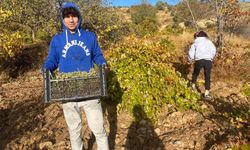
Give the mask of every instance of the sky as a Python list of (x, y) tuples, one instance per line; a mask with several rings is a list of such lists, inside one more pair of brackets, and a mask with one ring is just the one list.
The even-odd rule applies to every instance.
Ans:
[[(126, 6), (137, 5), (141, 3), (141, 0), (111, 0), (112, 5), (115, 6)], [(180, 0), (161, 0), (162, 2), (166, 2), (170, 5), (174, 5), (178, 3)], [(148, 1), (150, 4), (154, 5), (156, 4), (158, 0), (148, 0)]]

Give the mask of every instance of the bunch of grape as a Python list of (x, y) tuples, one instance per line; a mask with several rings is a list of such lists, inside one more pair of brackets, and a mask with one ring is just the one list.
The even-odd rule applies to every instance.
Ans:
[(98, 72), (93, 68), (91, 68), (89, 72), (79, 71), (67, 73), (56, 73), (56, 79), (60, 79), (75, 78), (83, 78), (94, 77), (98, 76)]

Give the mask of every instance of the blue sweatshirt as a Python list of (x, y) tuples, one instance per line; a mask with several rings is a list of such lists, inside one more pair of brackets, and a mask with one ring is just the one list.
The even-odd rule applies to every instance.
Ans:
[[(98, 65), (106, 64), (106, 61), (103, 55), (94, 33), (92, 32), (85, 31), (80, 27), (82, 19), (80, 15), (79, 19), (79, 23), (77, 27), (76, 32), (72, 34), (67, 28), (62, 20), (64, 28), (62, 32), (54, 36), (50, 44), (48, 56), (44, 64), (44, 68), (53, 71), (58, 68), (59, 68), (59, 72), (64, 72), (85, 71), (87, 72), (92, 68), (95, 62)], [(75, 5), (73, 3), (67, 2), (69, 3), (65, 3), (62, 9), (66, 8), (71, 7), (75, 8), (79, 13), (80, 14), (79, 8)]]

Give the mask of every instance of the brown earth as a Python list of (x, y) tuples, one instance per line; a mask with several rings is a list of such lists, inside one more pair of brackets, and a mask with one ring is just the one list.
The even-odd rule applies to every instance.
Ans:
[[(109, 138), (111, 149), (154, 149), (158, 150), (163, 149), (226, 149), (230, 148), (234, 145), (241, 144), (249, 142), (250, 136), (250, 126), (249, 122), (238, 122), (224, 115), (234, 111), (244, 111), (249, 108), (246, 98), (240, 93), (239, 88), (233, 84), (216, 81), (213, 90), (216, 94), (214, 99), (207, 101), (201, 101), (203, 113), (193, 112), (195, 111), (175, 112), (170, 113), (166, 110), (162, 112), (159, 121), (155, 127), (147, 120), (143, 120), (138, 124), (135, 123), (130, 115), (124, 111), (117, 114), (115, 110), (115, 104), (104, 102), (105, 118), (105, 126), (109, 134)], [(25, 77), (21, 77), (11, 82), (1, 83), (0, 120), (0, 149), (70, 149), (69, 137), (67, 129), (60, 104), (56, 103), (48, 104), (43, 104), (42, 87), (42, 77), (37, 69), (26, 74)], [(83, 129), (84, 145), (86, 149), (96, 149), (94, 138), (86, 124), (85, 116), (82, 117), (85, 123)]]
[[(137, 123), (134, 122), (132, 116), (124, 111), (117, 114), (115, 103), (104, 101), (103, 106), (105, 113), (105, 126), (109, 134), (109, 140), (111, 149), (146, 149), (150, 150), (173, 149), (229, 149), (234, 146), (249, 142), (250, 136), (250, 127), (249, 120), (238, 120), (229, 113), (246, 113), (249, 109), (248, 100), (242, 94), (240, 90), (241, 83), (227, 82), (217, 80), (213, 82), (213, 100), (201, 100), (201, 104), (202, 112), (187, 111), (183, 112), (169, 112), (166, 107), (162, 112), (158, 123), (154, 127), (150, 122), (145, 119)], [(42, 77), (39, 70), (32, 70), (12, 81), (1, 80), (0, 91), (0, 149), (51, 149), (55, 150), (70, 149), (70, 145), (67, 127), (65, 122), (60, 104), (58, 103), (45, 104), (43, 101)], [(85, 117), (83, 112), (84, 124), (83, 128), (84, 146), (87, 149), (96, 149), (95, 139), (87, 126)]]

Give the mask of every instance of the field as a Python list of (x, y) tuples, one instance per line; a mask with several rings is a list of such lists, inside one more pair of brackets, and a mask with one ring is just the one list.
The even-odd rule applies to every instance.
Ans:
[[(231, 35), (225, 32), (225, 45), (224, 49), (218, 49), (218, 54), (213, 63), (211, 93), (212, 99), (206, 100), (201, 97), (197, 103), (200, 109), (190, 109), (180, 110), (170, 103), (165, 102), (160, 110), (158, 118), (155, 123), (144, 111), (143, 118), (136, 118), (136, 114), (131, 113), (126, 109), (119, 109), (120, 101), (115, 101), (108, 98), (102, 99), (103, 108), (105, 120), (105, 127), (107, 131), (109, 139), (110, 149), (121, 150), (161, 150), (165, 149), (172, 150), (180, 150), (184, 149), (201, 150), (242, 149), (250, 149), (250, 98), (250, 38), (248, 34)], [(16, 66), (18, 71), (9, 70), (0, 72), (0, 149), (6, 150), (15, 149), (67, 150), (71, 149), (70, 144), (68, 131), (66, 123), (64, 119), (62, 108), (60, 103), (44, 103), (44, 99), (43, 78), (41, 72), (41, 67), (43, 62), (47, 55), (48, 43), (42, 42), (38, 42), (34, 44), (27, 44), (24, 48), (26, 52), (17, 58), (23, 58), (19, 62), (20, 66)], [(193, 40), (194, 29), (187, 29), (177, 32), (170, 33), (166, 27), (173, 25), (173, 18), (168, 11), (157, 11), (157, 17), (159, 20), (159, 33), (144, 37), (135, 37), (131, 34), (125, 38), (109, 47), (105, 48), (104, 54), (108, 61), (112, 61), (112, 50), (118, 50), (124, 48), (133, 52), (134, 44), (139, 44), (134, 47), (144, 50), (148, 48), (156, 53), (165, 52), (158, 58), (163, 58), (164, 54), (172, 53), (166, 56), (167, 62), (163, 61), (163, 65), (169, 65), (184, 81), (190, 81), (194, 64), (189, 64), (187, 60), (187, 52)], [(95, 138), (88, 127), (84, 112), (82, 109), (83, 127), (82, 133), (84, 142), (84, 148), (89, 150), (93, 149), (97, 149)], [(128, 14), (127, 8), (119, 8), (119, 14), (131, 23), (131, 18)], [(204, 93), (204, 79), (202, 70), (198, 82), (200, 94)], [(124, 95), (126, 91), (122, 81), (118, 80), (116, 87), (117, 91), (121, 90)], [(210, 38), (214, 41), (216, 36), (214, 30), (207, 29)], [(115, 64), (111, 64), (110, 76), (116, 71)], [(249, 24), (247, 24), (243, 33), (249, 33)], [(172, 51), (167, 48), (171, 46), (168, 41), (174, 45), (175, 50)], [(159, 41), (164, 41), (166, 51), (162, 47)], [(155, 59), (151, 59), (153, 64)], [(136, 43), (137, 40), (141, 42)], [(131, 82), (137, 82), (133, 80)]]

